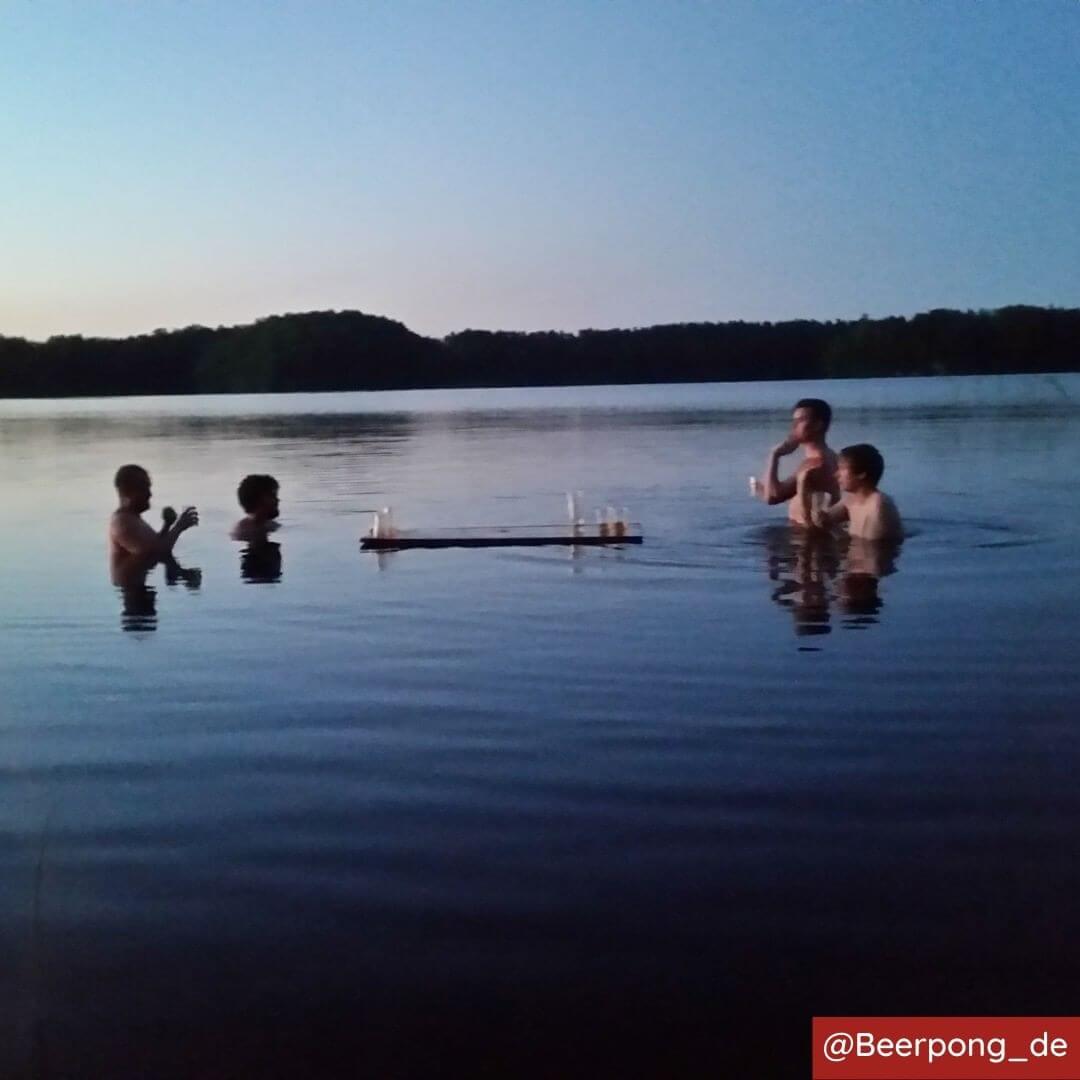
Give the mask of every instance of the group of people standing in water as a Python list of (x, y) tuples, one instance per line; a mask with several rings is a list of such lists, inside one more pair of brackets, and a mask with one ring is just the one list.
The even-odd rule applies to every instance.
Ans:
[[(882, 603), (878, 591), (879, 579), (893, 572), (904, 530), (895, 502), (879, 488), (885, 462), (878, 448), (866, 443), (853, 444), (836, 453), (826, 443), (832, 412), (827, 402), (809, 397), (794, 404), (791, 433), (768, 453), (764, 481), (751, 477), (751, 493), (770, 504), (787, 503), (790, 527), (768, 528), (763, 537), (767, 551), (769, 578), (774, 584), (772, 600), (792, 613), (797, 637), (826, 634), (831, 630), (830, 608), (836, 606), (847, 627), (862, 628), (875, 622)], [(804, 458), (791, 477), (779, 479), (780, 460), (801, 448)]]
[[(877, 547), (879, 542), (899, 542), (904, 532), (895, 503), (878, 488), (885, 465), (881, 453), (869, 443), (853, 444), (835, 453), (826, 442), (833, 412), (822, 399), (805, 398), (794, 404), (790, 434), (769, 452), (763, 480), (751, 477), (751, 493), (771, 505), (787, 503), (793, 537), (800, 534), (808, 541), (800, 547), (816, 552), (814, 537), (828, 538), (845, 523), (851, 540)], [(147, 469), (131, 463), (120, 468), (113, 478), (119, 501), (108, 526), (112, 582), (123, 590), (126, 604), (138, 608), (139, 597), (146, 597), (146, 575), (157, 563), (164, 563), (167, 581), (198, 588), (200, 571), (180, 567), (172, 553), (181, 534), (200, 523), (197, 508), (190, 506), (178, 513), (168, 505), (161, 511), (162, 526), (156, 530), (142, 517), (151, 506), (151, 479)], [(243, 477), (236, 494), (245, 515), (230, 529), (231, 538), (246, 544), (241, 570), (245, 579), (255, 581), (280, 580), (280, 548), (268, 539), (276, 527), (280, 511), (278, 482), (270, 475), (253, 474)], [(804, 457), (793, 474), (782, 480), (779, 475), (780, 461), (801, 448)]]
[[(813, 530), (830, 530), (846, 522), (850, 537), (873, 541), (897, 541), (903, 538), (902, 522), (894, 501), (878, 488), (885, 465), (881, 453), (869, 443), (853, 444), (836, 453), (827, 446), (826, 438), (832, 415), (831, 407), (822, 399), (806, 398), (797, 402), (793, 410), (791, 432), (769, 452), (764, 481), (751, 477), (751, 493), (770, 504), (789, 502), (788, 517), (794, 525)], [(779, 460), (802, 447), (803, 461), (793, 475), (784, 480), (779, 479)]]
[[(110, 571), (113, 584), (119, 587), (124, 598), (123, 625), (128, 629), (154, 629), (155, 593), (145, 584), (149, 571), (159, 563), (164, 564), (166, 580), (169, 585), (181, 582), (191, 589), (197, 589), (202, 581), (199, 569), (181, 567), (172, 552), (181, 534), (199, 524), (198, 510), (190, 505), (179, 514), (168, 505), (161, 512), (162, 525), (156, 531), (142, 516), (151, 506), (151, 480), (147, 469), (130, 463), (121, 467), (113, 477), (119, 503), (109, 522)], [(241, 562), (241, 573), (246, 581), (270, 582), (281, 580), (281, 547), (268, 539), (276, 527), (279, 513), (278, 482), (271, 475), (253, 474), (243, 478), (236, 492), (245, 515), (231, 528), (231, 538), (246, 543)]]
[[(130, 464), (119, 468), (113, 480), (120, 503), (111, 516), (109, 528), (110, 552), (113, 562), (126, 559), (162, 561), (171, 557), (174, 546), (182, 533), (199, 524), (198, 510), (190, 505), (179, 514), (169, 505), (162, 510), (162, 526), (156, 531), (141, 517), (151, 506), (151, 479), (147, 470), (138, 465)], [(278, 482), (270, 475), (253, 474), (244, 477), (237, 490), (238, 499), (245, 513), (232, 529), (230, 535), (234, 540), (252, 542), (263, 540), (276, 529), (279, 513)]]

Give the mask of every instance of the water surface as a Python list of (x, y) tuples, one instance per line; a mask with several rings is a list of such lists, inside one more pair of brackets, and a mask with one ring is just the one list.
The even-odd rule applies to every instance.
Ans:
[[(0, 1071), (5, 1075), (424, 1075), (461, 1072), (707, 1074), (716, 1060), (742, 1061), (761, 1032), (776, 1075), (802, 1075), (812, 1013), (1067, 1013), (1080, 957), (1075, 836), (1080, 817), (1076, 729), (1077, 501), (1067, 481), (1080, 455), (1080, 376), (765, 384), (0, 403), (0, 631), (0, 837)], [(802, 541), (745, 492), (795, 399), (812, 388), (837, 406), (832, 444), (873, 441), (887, 458), (885, 480), (913, 533), (897, 555)], [(368, 509), (390, 504), (404, 526), (558, 521), (571, 488), (595, 505), (627, 506), (646, 534), (640, 549), (359, 552)], [(177, 545), (183, 576), (153, 571), (142, 588), (118, 592), (108, 578), (104, 540), (114, 468), (132, 460), (152, 471), (156, 506), (198, 504), (203, 522)], [(238, 479), (255, 470), (279, 477), (283, 510), (278, 549), (251, 553), (228, 541)]]

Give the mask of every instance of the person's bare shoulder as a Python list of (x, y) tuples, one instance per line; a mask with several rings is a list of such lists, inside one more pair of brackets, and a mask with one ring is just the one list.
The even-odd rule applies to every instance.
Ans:
[(255, 521), (248, 517), (244, 517), (237, 522), (230, 531), (230, 538), (236, 541), (245, 542), (255, 542), (266, 539), (269, 533), (276, 531), (279, 525), (275, 522), (262, 523)]
[(895, 540), (902, 539), (903, 533), (899, 514), (892, 499), (878, 490), (869, 497), (858, 515), (851, 514), (851, 536), (869, 540)]
[(116, 510), (110, 515), (108, 533), (110, 541), (115, 545), (123, 547), (125, 541), (131, 533), (134, 525), (133, 516), (128, 510)]
[(879, 491), (881, 502), (880, 516), (888, 525), (887, 533), (889, 539), (903, 539), (903, 527), (901, 517), (895, 502), (891, 497)]
[(230, 531), (229, 535), (231, 539), (236, 541), (247, 542), (253, 539), (253, 522), (248, 517), (244, 517), (235, 523)]
[(149, 554), (156, 544), (157, 537), (152, 528), (139, 516), (127, 510), (115, 510), (110, 518), (109, 529), (109, 540), (114, 551), (125, 552), (133, 554)]

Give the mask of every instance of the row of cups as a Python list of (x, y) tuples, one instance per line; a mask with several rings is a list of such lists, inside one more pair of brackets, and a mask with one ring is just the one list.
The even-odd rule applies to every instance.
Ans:
[[(622, 536), (629, 533), (631, 526), (628, 511), (625, 507), (617, 510), (614, 505), (608, 504), (604, 510), (596, 509), (594, 513), (596, 525), (601, 536)], [(392, 507), (384, 507), (374, 512), (370, 529), (370, 536), (374, 538), (391, 538), (397, 536)], [(567, 492), (567, 507), (571, 525), (576, 532), (586, 525), (586, 519), (582, 491)]]
[[(595, 522), (601, 536), (622, 536), (628, 534), (631, 528), (628, 510), (624, 507), (617, 510), (614, 505), (608, 504), (604, 510), (594, 510)], [(566, 492), (568, 515), (572, 526), (576, 532), (586, 525), (586, 513), (584, 508), (583, 493), (579, 491)]]

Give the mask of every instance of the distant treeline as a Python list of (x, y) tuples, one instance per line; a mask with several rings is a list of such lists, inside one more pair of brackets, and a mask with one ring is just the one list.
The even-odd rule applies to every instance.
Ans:
[(42, 343), (0, 336), (0, 397), (36, 397), (360, 390), (419, 388), (713, 381), (1069, 371), (1080, 371), (1080, 310), (1016, 306), (990, 311), (936, 310), (914, 316), (842, 321), (687, 323), (634, 329), (528, 333), (468, 330), (437, 340), (415, 334), (396, 321), (351, 311), (272, 316), (250, 325), (214, 329), (198, 326), (123, 339), (59, 336)]

